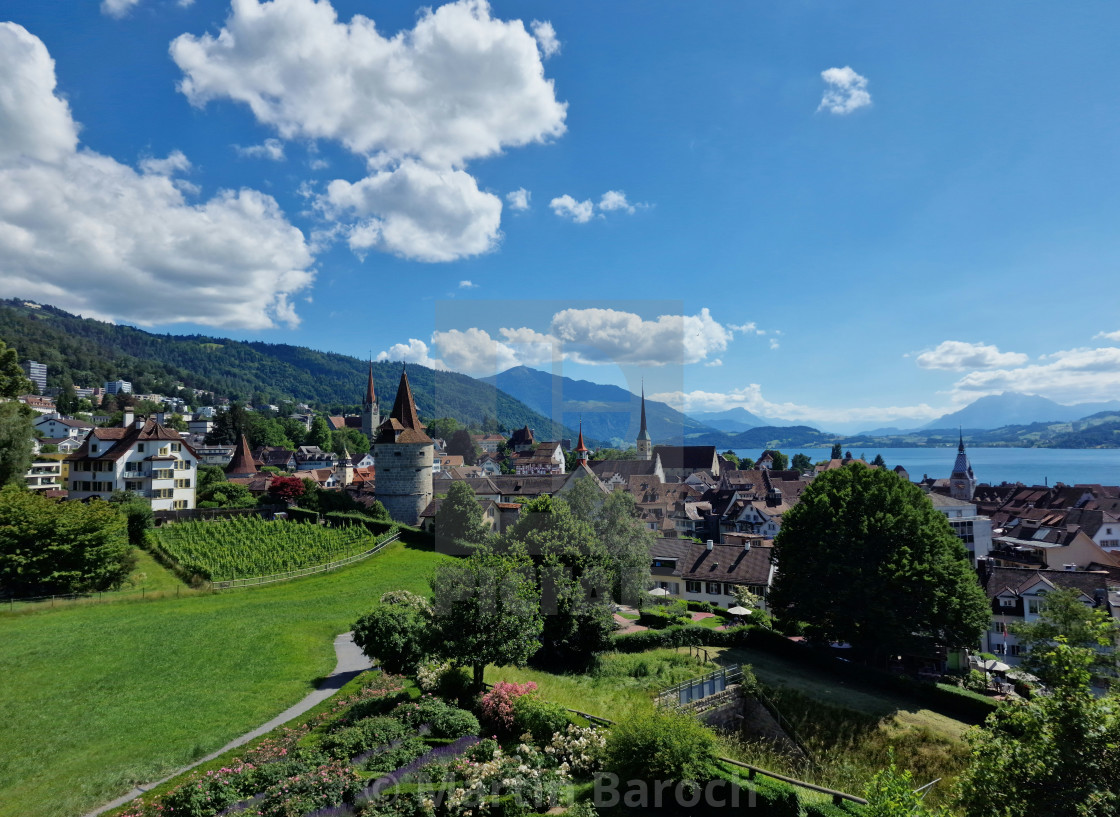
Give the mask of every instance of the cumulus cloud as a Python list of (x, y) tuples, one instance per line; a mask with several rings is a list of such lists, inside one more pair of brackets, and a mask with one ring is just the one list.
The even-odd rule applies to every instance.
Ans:
[(701, 362), (714, 353), (724, 351), (732, 338), (732, 332), (712, 318), (706, 307), (697, 315), (662, 315), (653, 320), (645, 320), (636, 314), (610, 309), (565, 309), (552, 317), (551, 334), (564, 343), (565, 354), (574, 361), (592, 364), (622, 363), (651, 366)]
[(331, 216), (353, 216), (358, 218), (349, 234), (349, 245), (356, 251), (377, 248), (405, 258), (429, 262), (448, 261), (467, 255), (476, 255), (492, 249), (500, 238), (501, 201), (496, 195), (479, 191), (474, 177), (461, 170), (437, 170), (414, 161), (405, 161), (394, 169), (382, 171), (352, 184), (342, 179), (332, 181), (320, 201), (321, 208)]
[(824, 110), (837, 115), (845, 115), (864, 107), (871, 105), (871, 96), (867, 90), (868, 80), (846, 65), (842, 68), (832, 67), (821, 72), (821, 76), (827, 86), (817, 110)]
[(599, 203), (599, 210), (607, 212), (621, 210), (633, 214), (636, 208), (628, 202), (625, 192), (620, 191), (610, 190), (603, 194)]
[(406, 344), (396, 343), (388, 349), (379, 353), (376, 358), (377, 362), (392, 361), (401, 361), (424, 366), (435, 369), (446, 370), (447, 366), (441, 360), (430, 357), (428, 345), (421, 340), (412, 338)]
[(587, 223), (591, 218), (595, 207), (591, 200), (578, 201), (568, 194), (551, 199), (550, 207), (557, 216), (569, 218), (576, 223)]
[(478, 288), (479, 285), (474, 283), (469, 280), (461, 280), (458, 286), (462, 289), (469, 289)]
[(0, 284), (8, 293), (49, 302), (65, 309), (108, 320), (125, 320), (144, 325), (189, 322), (228, 328), (266, 328), (278, 322), (298, 323), (290, 298), (312, 284), (311, 255), (301, 232), (288, 222), (273, 198), (253, 190), (223, 191), (205, 203), (188, 204), (172, 175), (190, 168), (189, 160), (177, 150), (164, 159), (144, 159), (140, 171), (89, 150), (78, 150), (77, 127), (65, 102), (56, 95), (54, 65), (44, 43), (17, 24), (0, 23), (0, 198)]
[(970, 400), (986, 394), (998, 393), (1009, 390), (1043, 395), (1063, 403), (1113, 399), (1120, 390), (1120, 347), (1102, 347), (1065, 350), (1043, 356), (1038, 363), (1018, 367), (969, 372), (956, 382), (952, 393), (956, 398)]
[(918, 366), (925, 369), (946, 370), (987, 369), (1005, 366), (1015, 366), (1023, 364), (1029, 359), (1026, 354), (1011, 352), (1001, 352), (997, 346), (957, 341), (944, 341), (934, 349), (925, 351), (917, 356), (916, 361)]
[(766, 399), (759, 384), (751, 384), (728, 392), (711, 392), (699, 390), (690, 392), (676, 391), (648, 395), (651, 399), (664, 402), (682, 411), (715, 411), (741, 407), (755, 414), (798, 422), (860, 422), (925, 421), (944, 414), (944, 409), (937, 409), (925, 404), (913, 406), (875, 406), (844, 408), (840, 407), (823, 408), (788, 402), (776, 402)]
[(253, 158), (263, 158), (275, 161), (280, 161), (285, 158), (284, 147), (283, 143), (279, 139), (271, 138), (267, 138), (262, 144), (247, 146), (236, 145), (235, 148), (240, 155)]
[(558, 39), (554, 28), (551, 22), (545, 21), (533, 20), (530, 26), (531, 31), (536, 39), (542, 55), (546, 59), (560, 52), (561, 45)]
[(374, 219), (351, 224), (351, 247), (358, 250), (374, 248), (421, 260), (450, 260), (491, 250), (499, 237), (500, 199), (478, 190), (477, 182), (463, 170), (470, 160), (495, 155), (508, 148), (549, 141), (565, 133), (566, 103), (557, 101), (552, 81), (545, 77), (538, 40), (520, 22), (494, 19), (485, 0), (461, 0), (422, 12), (414, 28), (391, 37), (381, 36), (372, 20), (359, 14), (342, 23), (327, 0), (236, 0), (222, 30), (215, 35), (182, 35), (172, 42), (171, 55), (184, 74), (178, 88), (195, 105), (202, 106), (215, 99), (229, 99), (246, 104), (260, 122), (275, 128), (282, 138), (332, 139), (368, 160), (373, 176), (352, 186), (363, 188)]
[(552, 360), (554, 339), (526, 329), (499, 329), (500, 339), (493, 337), (483, 329), (471, 328), (466, 330), (436, 331), (432, 336), (432, 343), (437, 346), (448, 366), (453, 370), (470, 374), (488, 374), (503, 371), (518, 365), (536, 365)]
[(1101, 332), (1094, 336), (1095, 339), (1105, 339), (1120, 342), (1120, 330), (1112, 332)]
[(100, 7), (103, 14), (118, 18), (125, 16), (130, 10), (140, 2), (140, 0), (103, 0)]
[(530, 207), (531, 192), (523, 188), (507, 193), (506, 199), (510, 206), (511, 210), (520, 211), (527, 211)]
[(769, 338), (769, 348), (772, 350), (777, 350), (780, 345), (779, 341), (775, 338)]
[(614, 190), (609, 190), (602, 195), (597, 206), (591, 199), (580, 201), (568, 194), (562, 195), (551, 200), (550, 207), (557, 216), (568, 218), (577, 223), (586, 223), (592, 219), (597, 207), (601, 218), (603, 213), (619, 211), (634, 214), (639, 207), (646, 208), (647, 204), (634, 204), (629, 202), (624, 191)]

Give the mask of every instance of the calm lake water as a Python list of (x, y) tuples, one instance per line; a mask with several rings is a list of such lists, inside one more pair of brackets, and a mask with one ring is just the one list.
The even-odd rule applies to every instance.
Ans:
[[(967, 450), (978, 483), (998, 484), (1002, 482), (1021, 482), (1028, 485), (1054, 484), (1059, 481), (1069, 484), (1084, 483), (1110, 485), (1120, 485), (1120, 449), (977, 448)], [(949, 478), (957, 453), (956, 446), (942, 448), (871, 448), (850, 450), (854, 457), (862, 457), (869, 462), (881, 453), (889, 468), (901, 465), (907, 470), (912, 481), (919, 481), (925, 474), (937, 478)], [(782, 449), (791, 459), (796, 453), (804, 453), (814, 462), (829, 458), (830, 448)], [(758, 459), (762, 450), (736, 450), (737, 455)]]

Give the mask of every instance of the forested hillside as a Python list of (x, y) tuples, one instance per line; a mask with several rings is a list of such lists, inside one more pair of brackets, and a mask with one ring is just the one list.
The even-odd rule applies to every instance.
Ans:
[[(173, 394), (177, 384), (237, 400), (259, 403), (304, 402), (319, 408), (335, 410), (356, 409), (365, 390), (368, 363), (357, 358), (290, 345), (240, 341), (200, 335), (159, 335), (132, 328), (75, 316), (50, 306), (29, 306), (20, 300), (0, 300), (0, 339), (18, 350), (21, 359), (32, 359), (48, 365), (48, 386), (97, 385), (119, 378), (131, 381), (137, 393)], [(420, 414), (426, 418), (451, 416), (467, 424), (496, 420), (507, 429), (529, 425), (540, 439), (574, 435), (493, 386), (464, 375), (408, 365), (409, 377)], [(400, 377), (400, 363), (386, 362), (373, 364), (375, 385), (384, 413), (390, 408)]]

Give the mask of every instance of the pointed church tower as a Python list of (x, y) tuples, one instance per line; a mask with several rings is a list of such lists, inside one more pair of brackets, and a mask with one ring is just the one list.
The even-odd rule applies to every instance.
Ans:
[(433, 498), (433, 475), (434, 443), (427, 435), (419, 419), (406, 371), (402, 368), (402, 373), (395, 401), (390, 415), (380, 424), (372, 448), (375, 464), (375, 496), (385, 506), (393, 520), (410, 525), (417, 525), (420, 514)]
[(645, 401), (644, 398), (644, 384), (643, 382), (641, 397), (640, 427), (636, 443), (638, 459), (647, 461), (652, 459), (652, 440), (647, 428)]
[(362, 405), (362, 433), (372, 442), (377, 432), (380, 421), (379, 410), (375, 393), (371, 361), (369, 365), (369, 373), (366, 393)]
[(239, 441), (232, 459), (226, 470), (227, 477), (250, 477), (259, 473), (256, 463), (252, 456), (246, 436), (242, 434)]
[(577, 457), (577, 463), (586, 465), (588, 457), (588, 450), (585, 445), (582, 433), (582, 421), (580, 421), (579, 431), (577, 445), (574, 451)]
[(958, 452), (950, 479), (950, 496), (955, 499), (971, 502), (975, 493), (976, 481), (973, 470), (965, 450), (962, 429), (959, 443)]

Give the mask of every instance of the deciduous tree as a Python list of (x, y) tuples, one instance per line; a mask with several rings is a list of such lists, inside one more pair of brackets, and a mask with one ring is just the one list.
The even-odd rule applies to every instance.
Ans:
[(1081, 593), (1073, 589), (1061, 588), (1046, 594), (1038, 620), (1011, 625), (1011, 630), (1026, 653), (1021, 662), (1022, 667), (1049, 686), (1060, 684), (1063, 679), (1051, 677), (1054, 662), (1051, 655), (1057, 648), (1059, 636), (1070, 646), (1090, 650), (1092, 659), (1091, 668), (1097, 674), (1115, 676), (1116, 658), (1114, 650), (1117, 641), (1118, 625), (1104, 607), (1091, 607), (1081, 600)]
[(799, 453), (794, 455), (791, 462), (791, 469), (804, 473), (812, 470), (813, 464), (809, 456), (803, 453)]
[(472, 488), (464, 481), (452, 481), (435, 517), (435, 535), (437, 551), (444, 553), (461, 553), (482, 543), (486, 539), (487, 531), (483, 522), (482, 511)]
[(972, 571), (963, 544), (954, 535), (945, 517), (936, 511), (920, 489), (892, 472), (854, 464), (820, 474), (802, 494), (799, 503), (786, 513), (773, 550), (778, 569), (771, 595), (771, 606), (783, 620), (807, 622), (810, 635), (834, 641), (846, 641), (872, 655), (928, 650), (934, 646), (963, 647), (975, 644), (990, 620), (990, 606)]
[(483, 548), (468, 558), (440, 565), (430, 581), (434, 591), (432, 613), (434, 643), (433, 652), (456, 663), (472, 667), (475, 690), (481, 690), (486, 664), (522, 665), (536, 652), (542, 629), (539, 592), (533, 574), (533, 565), (523, 549), (501, 554)]

